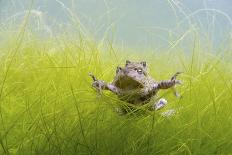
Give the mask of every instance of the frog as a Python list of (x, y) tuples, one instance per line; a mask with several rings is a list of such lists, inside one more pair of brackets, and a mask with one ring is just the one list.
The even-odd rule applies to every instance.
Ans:
[[(154, 96), (157, 96), (157, 93), (162, 89), (172, 89), (176, 97), (180, 97), (179, 93), (176, 91), (175, 86), (178, 85), (182, 84), (182, 80), (177, 80), (177, 76), (183, 72), (177, 72), (170, 78), (171, 79), (158, 81), (151, 77), (148, 71), (148, 67), (146, 61), (138, 61), (140, 62), (127, 60), (123, 68), (119, 66), (116, 69), (116, 73), (114, 78), (112, 82), (109, 83), (102, 80), (98, 80), (92, 73), (89, 73), (89, 75), (93, 80), (92, 87), (96, 89), (98, 93), (102, 93), (103, 90), (107, 90), (117, 95), (120, 100), (124, 101), (133, 105), (144, 105), (149, 103)], [(163, 108), (167, 103), (167, 100), (161, 97), (158, 101), (153, 104), (152, 105), (150, 109), (154, 110), (158, 110)]]

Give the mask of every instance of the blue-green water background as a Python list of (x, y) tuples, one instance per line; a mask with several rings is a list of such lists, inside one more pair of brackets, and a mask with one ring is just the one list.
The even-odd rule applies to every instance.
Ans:
[[(185, 47), (190, 45), (196, 37), (204, 44), (212, 44), (213, 49), (217, 50), (222, 47), (226, 48), (227, 44), (231, 39), (231, 34), (232, 0), (35, 0), (32, 6), (33, 11), (30, 19), (34, 26), (31, 30), (48, 37), (61, 33), (65, 31), (73, 36), (76, 33), (75, 28), (81, 25), (82, 29), (96, 40), (100, 40), (105, 37), (120, 46), (131, 47), (135, 49), (148, 48), (159, 50), (164, 49), (168, 49), (174, 45), (177, 47)], [(0, 0), (0, 20), (1, 28), (14, 29), (9, 27), (17, 27), (17, 23), (22, 21), (30, 7), (31, 0)], [(188, 48), (183, 48), (187, 50)]]

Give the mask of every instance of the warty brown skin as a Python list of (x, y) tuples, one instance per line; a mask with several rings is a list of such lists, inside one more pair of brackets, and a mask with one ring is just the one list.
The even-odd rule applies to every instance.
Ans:
[[(122, 100), (132, 104), (138, 105), (145, 104), (149, 102), (153, 96), (155, 96), (160, 89), (166, 89), (173, 88), (177, 84), (181, 84), (181, 80), (176, 80), (176, 77), (181, 73), (179, 72), (178, 72), (172, 76), (170, 80), (165, 80), (157, 82), (153, 78), (148, 75), (146, 62), (142, 61), (143, 62), (132, 62), (127, 60), (125, 65), (122, 69), (122, 67), (117, 67), (116, 74), (114, 78), (113, 82), (109, 83), (105, 82), (106, 81), (99, 80), (92, 74), (89, 75), (93, 78), (93, 82), (92, 85), (99, 93), (103, 90), (108, 90), (112, 92), (118, 96), (120, 100)], [(175, 90), (175, 95), (178, 96), (178, 94)]]

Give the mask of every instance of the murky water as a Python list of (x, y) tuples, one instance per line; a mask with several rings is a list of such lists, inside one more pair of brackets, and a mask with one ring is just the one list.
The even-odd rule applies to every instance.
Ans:
[[(128, 47), (148, 47), (160, 49), (165, 49), (176, 42), (179, 38), (184, 44), (193, 38), (193, 31), (196, 31), (202, 40), (209, 40), (216, 45), (214, 47), (220, 46), (222, 40), (228, 40), (232, 37), (230, 33), (232, 24), (231, 18), (232, 16), (232, 0), (176, 0), (148, 0), (144, 1), (140, 0), (69, 0), (35, 0), (32, 6), (32, 20), (34, 20), (35, 25), (34, 29), (40, 33), (44, 32), (48, 34), (55, 33), (58, 31), (62, 31), (64, 27), (71, 30), (76, 27), (78, 22), (80, 22), (82, 27), (97, 39), (101, 39), (105, 36), (109, 37), (113, 35), (115, 39), (118, 43)], [(0, 21), (2, 25), (12, 21), (16, 23), (20, 21), (30, 7), (31, 1), (29, 0), (0, 0)]]

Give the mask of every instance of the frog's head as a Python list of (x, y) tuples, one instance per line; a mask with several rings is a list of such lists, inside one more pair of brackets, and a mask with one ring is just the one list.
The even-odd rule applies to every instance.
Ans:
[(135, 70), (138, 74), (142, 74), (142, 73), (146, 74), (147, 70), (147, 65), (145, 61), (137, 62), (132, 62), (128, 60), (126, 60), (125, 68), (130, 69), (134, 69), (134, 72)]
[(125, 69), (123, 69), (127, 72), (125, 73), (128, 74), (132, 76), (133, 73), (133, 76), (146, 76), (147, 74), (147, 66), (145, 61), (137, 62), (132, 62), (128, 60), (126, 60)]
[(127, 60), (124, 68), (119, 67), (117, 70), (117, 72), (121, 84), (122, 82), (126, 87), (126, 85), (129, 86), (129, 85), (135, 87), (143, 87), (146, 80), (147, 74), (147, 66), (145, 61), (139, 62), (132, 62), (128, 60)]

